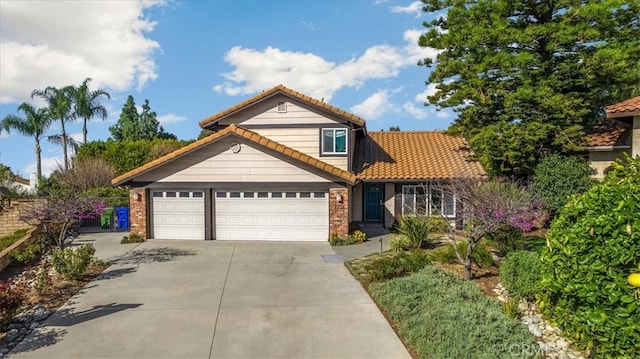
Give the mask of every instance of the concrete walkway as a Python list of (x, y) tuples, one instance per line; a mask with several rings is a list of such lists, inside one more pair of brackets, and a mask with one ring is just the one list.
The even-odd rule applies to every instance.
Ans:
[(15, 358), (411, 358), (406, 350), (369, 296), (348, 272), (328, 243), (177, 241), (152, 240), (141, 244), (119, 244), (122, 234), (93, 234), (80, 236), (76, 242), (93, 242), (101, 259), (115, 262), (98, 278), (89, 284), (13, 350), (8, 357)]

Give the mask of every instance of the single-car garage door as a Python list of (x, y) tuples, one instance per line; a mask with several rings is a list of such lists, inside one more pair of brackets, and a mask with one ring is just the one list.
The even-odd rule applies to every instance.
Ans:
[(204, 192), (201, 190), (167, 190), (152, 190), (153, 232), (153, 238), (158, 239), (198, 239), (203, 240), (205, 237), (205, 219)]
[(329, 209), (327, 192), (281, 191), (217, 191), (215, 195), (215, 227), (217, 240), (268, 240), (291, 241), (327, 241), (329, 232)]

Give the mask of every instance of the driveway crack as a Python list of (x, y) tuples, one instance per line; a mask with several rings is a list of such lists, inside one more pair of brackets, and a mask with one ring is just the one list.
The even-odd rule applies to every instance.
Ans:
[(211, 342), (209, 357), (210, 359), (212, 356), (213, 348), (217, 327), (219, 317), (222, 303), (224, 296), (227, 281), (233, 259), (235, 252), (237, 242), (234, 242), (233, 249), (229, 261), (223, 284), (219, 302), (218, 305), (215, 321), (213, 331)]

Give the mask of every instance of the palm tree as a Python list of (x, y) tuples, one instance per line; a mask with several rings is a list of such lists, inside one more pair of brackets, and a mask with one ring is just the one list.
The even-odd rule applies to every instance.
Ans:
[(91, 91), (88, 86), (89, 82), (93, 79), (87, 77), (81, 84), (80, 86), (74, 88), (74, 111), (73, 115), (77, 118), (83, 118), (83, 143), (87, 143), (87, 123), (89, 119), (95, 116), (100, 116), (104, 121), (107, 117), (107, 111), (105, 107), (100, 104), (100, 97), (103, 96), (110, 100), (110, 94), (102, 89)]
[(10, 132), (11, 128), (16, 130), (23, 135), (33, 137), (35, 140), (35, 150), (37, 165), (37, 177), (39, 181), (42, 176), (41, 161), (41, 152), (40, 141), (44, 133), (49, 127), (51, 123), (51, 118), (47, 113), (46, 109), (42, 108), (37, 109), (27, 103), (22, 103), (18, 108), (18, 110), (24, 113), (26, 117), (22, 118), (14, 115), (8, 115), (0, 123), (0, 128)]
[(73, 120), (72, 111), (72, 106), (74, 89), (73, 86), (67, 86), (60, 89), (50, 86), (42, 90), (33, 90), (31, 94), (32, 98), (37, 96), (42, 98), (47, 102), (48, 106), (47, 110), (51, 118), (60, 121), (61, 125), (61, 133), (60, 133), (64, 159), (64, 165), (65, 169), (69, 169), (69, 162), (67, 152), (67, 136), (65, 126), (65, 122), (68, 120)]

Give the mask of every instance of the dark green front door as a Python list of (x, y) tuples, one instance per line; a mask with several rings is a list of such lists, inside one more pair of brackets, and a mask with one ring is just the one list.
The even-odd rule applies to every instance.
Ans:
[(364, 183), (364, 217), (365, 221), (382, 221), (383, 217), (383, 189), (382, 184), (374, 184)]

